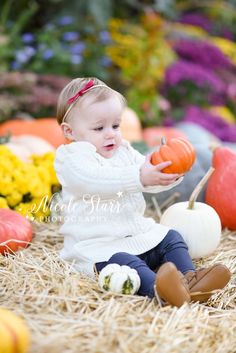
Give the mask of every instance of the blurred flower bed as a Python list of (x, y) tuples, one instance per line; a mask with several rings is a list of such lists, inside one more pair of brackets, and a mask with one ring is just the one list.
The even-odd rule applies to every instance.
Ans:
[(52, 115), (54, 116), (58, 96), (58, 92), (71, 80), (67, 77), (45, 74), (46, 75), (41, 75), (30, 72), (25, 73), (17, 71), (15, 72), (6, 72), (0, 73), (0, 122), (15, 117), (43, 117)]
[[(82, 26), (74, 15), (60, 17), (49, 22), (33, 33), (29, 32), (19, 31), (20, 26), (6, 21), (6, 28), (0, 35), (1, 48), (0, 53), (0, 121), (17, 116), (21, 112), (29, 113), (35, 117), (55, 115), (55, 107), (58, 94), (70, 77), (81, 76), (98, 76), (126, 95), (130, 107), (136, 111), (144, 127), (158, 125), (172, 125), (177, 121), (183, 120), (194, 121), (207, 128), (214, 128), (215, 123), (228, 132), (218, 137), (235, 142), (235, 132), (230, 136), (229, 130), (235, 130), (226, 120), (220, 121), (230, 114), (234, 122), (236, 111), (236, 46), (234, 42), (236, 32), (234, 24), (236, 20), (235, 5), (229, 1), (213, 1), (211, 6), (206, 5), (196, 11), (192, 1), (171, 1), (171, 7), (155, 4), (149, 0), (150, 6), (143, 7), (144, 11), (138, 13), (134, 19), (112, 18), (102, 26), (92, 21), (84, 21)], [(220, 106), (220, 110), (213, 110), (214, 106)], [(224, 17), (221, 13), (224, 8)], [(20, 16), (19, 23), (23, 21)]]
[[(112, 20), (110, 26), (113, 43), (107, 50), (112, 59), (121, 70), (121, 77), (127, 85), (127, 94), (130, 105), (138, 114), (141, 119), (143, 127), (157, 125), (173, 125), (180, 120), (193, 121), (212, 131), (220, 138), (227, 141), (236, 142), (235, 130), (236, 98), (236, 76), (235, 63), (236, 45), (231, 39), (211, 35), (211, 22), (206, 18), (199, 16), (190, 16), (181, 18), (182, 23), (187, 20), (187, 24), (172, 22), (165, 20), (152, 11), (141, 18), (141, 28), (126, 21)], [(233, 37), (233, 33), (227, 31), (228, 36)], [(209, 32), (202, 28), (204, 23)], [(225, 117), (231, 116), (230, 122)], [(194, 24), (188, 24), (193, 20)]]
[[(124, 1), (126, 7), (121, 12), (122, 16), (115, 17), (116, 12), (106, 21), (101, 19), (97, 22), (88, 17), (83, 18), (83, 12), (55, 17), (40, 27), (35, 27), (31, 32), (25, 24), (26, 18), (32, 16), (32, 9), (20, 15), (16, 22), (7, 20), (2, 28), (0, 16), (0, 122), (17, 117), (26, 118), (55, 117), (57, 97), (60, 91), (72, 78), (82, 76), (96, 76), (124, 94), (127, 98), (129, 106), (137, 113), (143, 128), (157, 126), (175, 126), (177, 122), (195, 123), (209, 131), (222, 141), (236, 144), (236, 6), (233, 1), (212, 1), (198, 7), (194, 1)], [(53, 153), (44, 157), (35, 156), (28, 167), (11, 154), (5, 147), (0, 145), (2, 178), (0, 189), (0, 207), (10, 207), (26, 214), (32, 204), (37, 203), (44, 194), (50, 197), (53, 187), (58, 184), (54, 178), (43, 172), (52, 168)], [(22, 186), (11, 170), (26, 174), (26, 180), (34, 179), (38, 182), (34, 185)], [(47, 217), (49, 210), (45, 211), (39, 208), (37, 218)], [(125, 9), (132, 3), (133, 7), (125, 17)], [(112, 7), (123, 7), (114, 3)], [(101, 4), (100, 15), (104, 9)]]

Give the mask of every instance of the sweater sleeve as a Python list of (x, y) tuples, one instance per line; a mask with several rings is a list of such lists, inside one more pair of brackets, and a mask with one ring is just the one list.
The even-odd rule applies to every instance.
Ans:
[(118, 192), (138, 192), (142, 191), (142, 185), (139, 176), (139, 165), (132, 165), (120, 167), (108, 166), (103, 166), (99, 164), (96, 155), (92, 149), (92, 145), (89, 144), (86, 146), (87, 150), (83, 153), (70, 149), (70, 153), (66, 152), (66, 146), (61, 147), (57, 150), (55, 162), (54, 164), (57, 176), (62, 186), (69, 191), (75, 196), (81, 196), (86, 193), (93, 194), (101, 194), (107, 197), (113, 197)]
[[(141, 182), (140, 181), (142, 189), (141, 190), (142, 192), (151, 193), (158, 193), (164, 191), (166, 191), (172, 188), (173, 188), (182, 182), (183, 178), (184, 177), (181, 177), (173, 183), (169, 185), (165, 186), (158, 185), (150, 186), (143, 186)], [(146, 157), (136, 150), (129, 144), (128, 143), (128, 147), (133, 155), (134, 160), (137, 165), (139, 165), (139, 169), (141, 166), (145, 161), (145, 159)]]

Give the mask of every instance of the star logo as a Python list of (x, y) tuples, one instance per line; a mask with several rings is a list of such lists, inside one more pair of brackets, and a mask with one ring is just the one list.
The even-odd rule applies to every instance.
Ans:
[(116, 193), (119, 199), (123, 194), (124, 193), (120, 191)]

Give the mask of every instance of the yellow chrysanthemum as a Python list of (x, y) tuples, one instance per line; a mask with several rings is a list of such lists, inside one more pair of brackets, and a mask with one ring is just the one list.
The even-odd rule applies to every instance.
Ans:
[(233, 42), (227, 39), (219, 37), (208, 37), (208, 41), (210, 42), (219, 48), (232, 62), (232, 63), (236, 64), (236, 44)]
[(22, 198), (23, 195), (18, 191), (17, 190), (13, 190), (10, 194), (6, 196), (6, 198), (7, 202), (10, 207), (14, 207), (15, 206), (21, 202)]
[(123, 20), (121, 21), (112, 19), (109, 24), (111, 37), (113, 41), (111, 45), (107, 47), (107, 54), (117, 66), (121, 68), (123, 79), (126, 83), (131, 85), (132, 89), (143, 90), (150, 92), (156, 92), (157, 85), (161, 83), (165, 74), (166, 67), (174, 61), (176, 57), (174, 52), (164, 37), (164, 23), (160, 16), (142, 16), (142, 26), (135, 25)]
[(213, 106), (209, 108), (209, 111), (213, 114), (218, 115), (223, 118), (223, 119), (229, 123), (235, 124), (236, 122), (236, 117), (234, 115), (227, 107), (223, 106)]
[(39, 221), (47, 220), (47, 217), (50, 215), (49, 202), (52, 195), (52, 187), (59, 185), (53, 166), (55, 155), (51, 152), (41, 156), (32, 156), (32, 162), (26, 163), (22, 161), (17, 157), (4, 145), (0, 145), (0, 207), (10, 207), (31, 220), (35, 219)]
[(5, 198), (1, 197), (0, 198), (0, 208), (9, 208), (9, 207)]
[(15, 210), (30, 220), (34, 220), (34, 215), (30, 212), (31, 208), (31, 204), (29, 203), (21, 203), (15, 207)]
[(168, 26), (166, 26), (166, 31), (171, 33), (174, 32), (175, 34), (175, 35), (179, 33), (179, 35), (187, 37), (189, 37), (201, 39), (206, 39), (208, 36), (208, 32), (201, 28), (200, 27), (188, 24), (174, 23), (173, 22)]

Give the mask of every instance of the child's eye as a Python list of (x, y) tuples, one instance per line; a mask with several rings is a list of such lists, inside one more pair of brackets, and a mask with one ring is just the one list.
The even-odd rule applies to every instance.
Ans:
[(96, 131), (102, 131), (103, 127), (99, 127), (97, 128), (93, 129)]
[(117, 124), (113, 125), (114, 130), (115, 129), (118, 129), (120, 125), (118, 124)]

